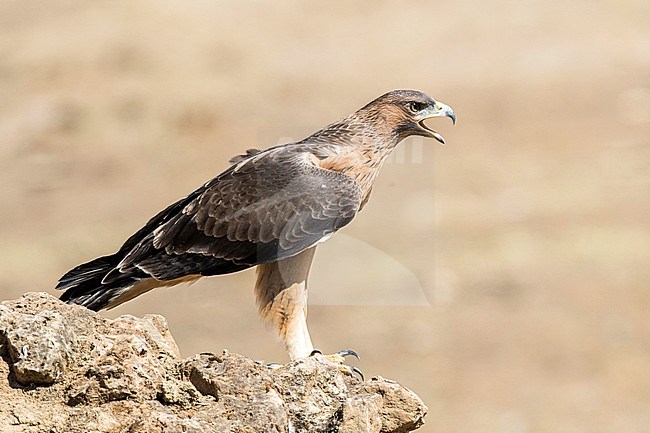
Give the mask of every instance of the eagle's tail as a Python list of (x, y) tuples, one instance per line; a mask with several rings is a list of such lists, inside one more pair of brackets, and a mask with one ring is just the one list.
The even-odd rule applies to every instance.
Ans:
[(92, 310), (97, 311), (108, 307), (112, 307), (115, 299), (141, 281), (142, 279), (126, 274), (107, 283), (103, 281), (105, 276), (117, 267), (121, 257), (116, 254), (108, 256), (104, 256), (78, 266), (69, 271), (61, 277), (56, 287), (59, 290), (65, 290), (60, 299), (66, 303), (82, 305)]

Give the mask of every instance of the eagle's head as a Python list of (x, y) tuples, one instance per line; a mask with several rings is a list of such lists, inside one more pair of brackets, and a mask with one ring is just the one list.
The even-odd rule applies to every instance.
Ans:
[(382, 123), (384, 128), (389, 128), (393, 132), (397, 134), (400, 140), (412, 135), (434, 138), (441, 143), (445, 143), (443, 137), (425, 124), (425, 120), (436, 117), (449, 117), (455, 125), (456, 117), (454, 111), (448, 106), (422, 92), (414, 90), (394, 90), (383, 95), (368, 104), (358, 111), (359, 114), (369, 115), (377, 121)]

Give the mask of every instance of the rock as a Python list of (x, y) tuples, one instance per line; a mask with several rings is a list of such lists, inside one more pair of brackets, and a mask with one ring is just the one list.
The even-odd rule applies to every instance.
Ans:
[(401, 433), (412, 431), (420, 427), (424, 422), (424, 418), (428, 410), (419, 397), (412, 391), (398, 384), (397, 382), (377, 376), (368, 381), (361, 384), (354, 390), (358, 393), (368, 393), (372, 395), (382, 395), (382, 401), (380, 415), (382, 422), (382, 432)]
[(65, 318), (60, 314), (54, 311), (46, 310), (39, 311), (34, 314), (24, 314), (20, 309), (13, 311), (4, 306), (0, 306), (0, 329), (4, 330), (5, 345), (12, 364), (13, 373), (17, 382), (24, 385), (31, 383), (38, 384), (50, 384), (58, 380), (65, 369), (71, 356), (71, 338)]
[[(338, 432), (343, 433), (368, 432), (380, 433), (382, 425), (381, 414), (381, 409), (383, 404), (383, 400), (378, 394), (359, 394), (347, 399), (343, 411), (343, 418)], [(387, 429), (383, 431), (391, 431)]]
[(342, 432), (409, 432), (422, 425), (427, 408), (413, 392), (392, 381), (378, 377), (361, 383), (318, 354), (274, 369), (227, 351), (217, 355), (204, 353), (183, 360), (162, 316), (149, 315), (139, 318), (124, 315), (112, 321), (83, 307), (64, 304), (46, 293), (29, 293), (17, 300), (3, 302), (0, 306), (0, 422), (3, 432), (150, 432)]
[(162, 403), (172, 405), (177, 405), (184, 408), (189, 408), (200, 402), (200, 392), (190, 383), (174, 379), (166, 380), (162, 385), (162, 389), (159, 395), (159, 399)]

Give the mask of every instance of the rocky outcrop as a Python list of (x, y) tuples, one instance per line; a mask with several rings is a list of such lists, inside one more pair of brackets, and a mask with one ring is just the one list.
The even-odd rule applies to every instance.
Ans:
[(203, 353), (183, 360), (162, 316), (150, 315), (140, 318), (124, 315), (112, 321), (82, 307), (64, 304), (46, 293), (29, 293), (19, 299), (0, 303), (0, 424), (3, 432), (83, 433), (102, 432), (409, 432), (422, 425), (427, 408), (413, 392), (392, 381), (379, 377), (361, 381), (343, 373), (339, 367), (318, 355), (273, 369), (242, 356), (225, 351), (219, 355)]

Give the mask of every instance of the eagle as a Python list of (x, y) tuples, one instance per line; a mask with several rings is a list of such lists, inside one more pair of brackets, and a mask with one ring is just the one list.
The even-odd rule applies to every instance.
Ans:
[[(453, 109), (422, 92), (413, 90), (395, 90), (382, 95), (353, 113), (298, 141), (261, 150), (251, 149), (231, 159), (231, 165), (223, 172), (188, 195), (165, 208), (125, 241), (116, 253), (97, 258), (74, 268), (61, 277), (56, 288), (65, 291), (59, 299), (71, 304), (78, 304), (96, 311), (115, 307), (155, 288), (195, 281), (201, 277), (228, 274), (256, 267), (255, 292), (261, 318), (278, 332), (291, 360), (307, 357), (315, 352), (307, 326), (307, 279), (317, 246), (353, 220), (367, 202), (380, 169), (398, 143), (409, 136), (424, 136), (445, 143), (443, 137), (423, 123), (429, 118), (449, 117), (455, 125), (456, 119)], [(340, 351), (340, 355), (357, 354), (352, 351)]]

